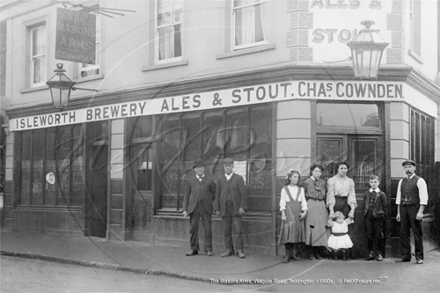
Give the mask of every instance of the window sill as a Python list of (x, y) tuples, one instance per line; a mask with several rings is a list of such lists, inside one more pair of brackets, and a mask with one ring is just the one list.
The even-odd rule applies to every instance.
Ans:
[(42, 85), (44, 86), (41, 86), (29, 88), (24, 89), (20, 90), (20, 92), (21, 94), (34, 92), (39, 91), (45, 90), (49, 88), (47, 85)]
[(270, 44), (266, 45), (243, 49), (226, 53), (216, 55), (216, 59), (218, 60), (228, 58), (239, 56), (256, 53), (266, 51), (275, 49), (275, 44)]
[(13, 209), (15, 210), (13, 211), (23, 211), (48, 212), (69, 212), (71, 211), (78, 212), (82, 211), (83, 208), (80, 206), (73, 206), (69, 207), (63, 206), (52, 206), (54, 205), (48, 206), (34, 205), (30, 206), (26, 205), (19, 205)]
[(419, 63), (422, 64), (424, 63), (423, 59), (418, 54), (411, 50), (408, 50), (408, 52), (409, 56), (410, 56)]
[(94, 75), (85, 77), (78, 78), (76, 81), (76, 83), (81, 83), (90, 81), (94, 80), (103, 79), (104, 77), (104, 75), (102, 74), (96, 74), (98, 75)]
[(164, 69), (173, 67), (189, 65), (187, 60), (181, 60), (183, 61), (174, 62), (163, 64), (154, 65), (150, 66), (144, 67), (141, 69), (144, 73), (145, 72), (151, 71)]
[[(189, 219), (189, 217), (185, 218), (182, 214), (181, 210), (177, 211), (174, 209), (160, 209), (157, 214), (153, 216), (153, 218), (158, 219)], [(271, 219), (271, 213), (265, 212), (257, 213), (259, 212), (247, 212), (243, 217), (244, 220), (261, 220), (266, 221)], [(217, 219), (221, 219), (221, 216), (218, 216), (213, 214), (212, 217), (213, 220)]]

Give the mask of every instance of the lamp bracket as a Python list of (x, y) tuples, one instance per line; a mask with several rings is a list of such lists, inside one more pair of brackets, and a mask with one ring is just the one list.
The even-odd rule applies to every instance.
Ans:
[(91, 91), (98, 92), (100, 91), (96, 89), (92, 89), (80, 88), (72, 86), (72, 88), (70, 88), (74, 91), (76, 90), (80, 90)]

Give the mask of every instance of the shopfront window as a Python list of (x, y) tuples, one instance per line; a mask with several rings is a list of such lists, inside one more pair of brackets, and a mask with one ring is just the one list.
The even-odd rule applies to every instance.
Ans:
[(190, 113), (171, 115), (166, 116), (161, 119), (159, 125), (160, 132), (158, 170), (161, 188), (160, 201), (161, 209), (165, 211), (177, 211), (181, 209), (185, 189), (183, 177), (192, 171), (192, 165), (194, 160), (202, 158), (205, 162), (208, 176), (216, 176), (223, 174), (222, 159), (229, 156), (236, 161), (236, 165), (244, 166), (243, 173), (248, 191), (248, 204), (251, 211), (270, 211), (270, 196), (271, 192), (272, 150), (271, 128), (272, 122), (272, 109), (270, 105), (211, 111), (203, 113)]
[[(77, 125), (43, 130), (21, 132), (16, 134), (15, 151), (16, 166), (20, 168), (17, 173), (20, 187), (17, 200), (19, 206), (57, 206), (61, 207), (70, 206), (82, 206), (84, 198), (84, 144), (81, 132), (81, 125)], [(53, 178), (53, 181), (47, 178)]]
[(435, 159), (434, 155), (435, 151), (435, 119), (415, 109), (411, 109), (410, 142), (410, 158), (417, 163), (417, 168), (416, 173), (423, 178), (424, 178), (428, 186), (428, 191), (434, 191), (435, 184), (436, 180), (435, 175), (435, 167), (434, 165)]

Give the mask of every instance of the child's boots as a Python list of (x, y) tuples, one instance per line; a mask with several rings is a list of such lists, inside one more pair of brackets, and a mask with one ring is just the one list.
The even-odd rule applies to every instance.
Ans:
[(291, 251), (292, 253), (291, 258), (295, 260), (300, 260), (300, 256), (299, 258), (298, 253), (299, 247), (298, 249), (298, 244), (294, 243), (293, 246), (292, 250)]
[(342, 255), (343, 261), (346, 261), (348, 258), (347, 254), (348, 254), (346, 249), (342, 249)]
[(291, 247), (289, 243), (286, 243), (285, 246), (285, 256), (282, 261), (283, 263), (287, 263), (290, 262), (291, 254)]

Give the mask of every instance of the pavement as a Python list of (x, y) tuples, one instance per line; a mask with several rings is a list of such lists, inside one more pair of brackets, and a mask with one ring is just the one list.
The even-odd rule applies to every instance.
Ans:
[[(233, 256), (223, 258), (219, 255), (224, 251), (214, 251), (214, 256), (208, 256), (203, 253), (190, 257), (186, 256), (187, 249), (180, 247), (150, 245), (144, 242), (107, 240), (95, 237), (84, 237), (24, 231), (19, 232), (9, 231), (1, 231), (0, 246), (1, 254), (11, 256), (45, 260), (84, 266), (126, 271), (143, 274), (162, 275), (200, 281), (217, 282), (225, 282), (239, 280), (261, 280), (265, 282), (273, 282), (274, 278), (281, 279), (309, 278), (313, 276), (316, 283), (317, 278), (330, 280), (341, 277), (334, 268), (352, 268), (353, 279), (359, 273), (365, 278), (389, 278), (397, 267), (411, 275), (425, 269), (429, 271), (440, 268), (440, 250), (436, 248), (425, 252), (425, 265), (416, 265), (413, 260), (412, 264), (396, 264), (393, 258), (385, 258), (383, 262), (372, 261), (367, 262), (362, 259), (343, 261), (337, 261), (328, 259), (320, 260), (307, 260), (293, 261), (294, 264), (283, 264), (280, 256), (249, 254), (243, 259)], [(397, 279), (402, 277), (401, 272), (396, 271)], [(410, 267), (413, 272), (406, 269)]]

